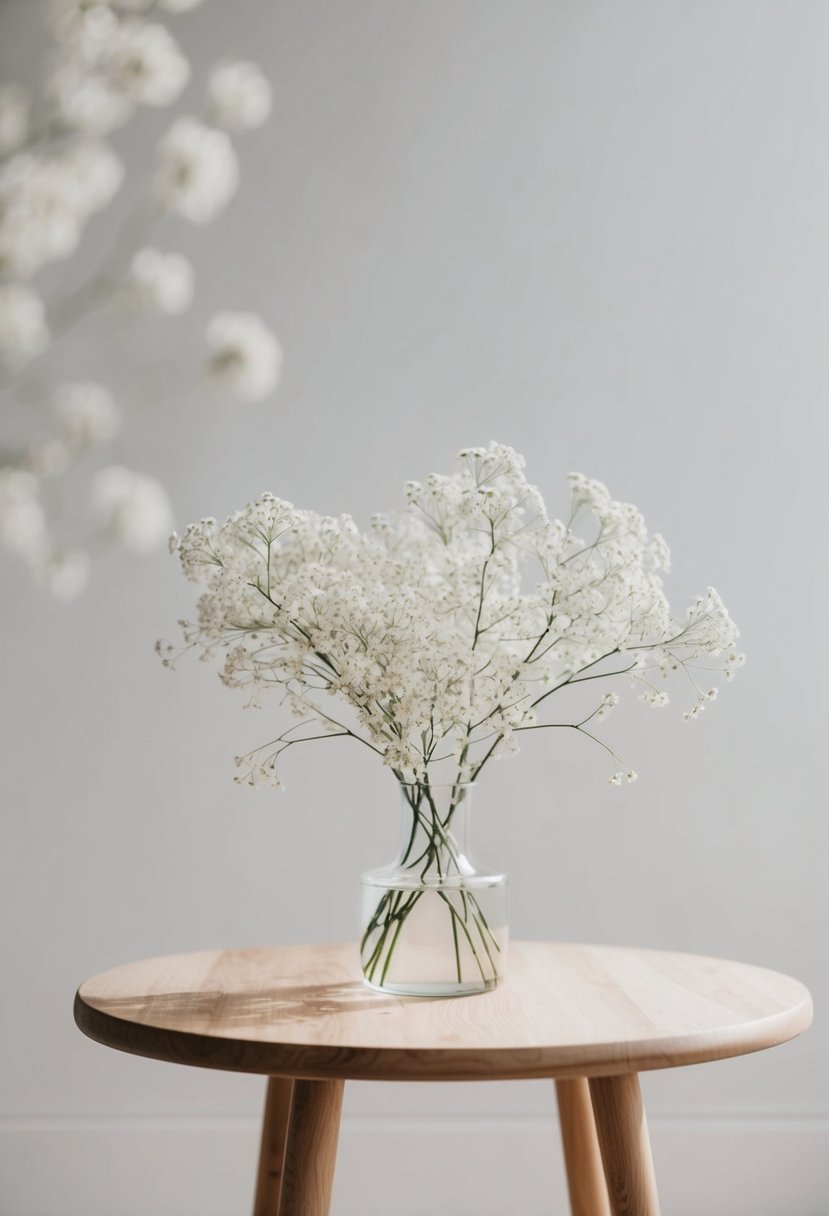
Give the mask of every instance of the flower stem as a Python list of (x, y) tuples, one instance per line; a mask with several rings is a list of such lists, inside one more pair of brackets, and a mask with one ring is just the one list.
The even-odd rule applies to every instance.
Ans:
[[(412, 813), (411, 827), (406, 835), (401, 863), (419, 885), (412, 887), (407, 880), (398, 888), (391, 887), (380, 895), (361, 940), (361, 955), (366, 978), (382, 987), (386, 984), (408, 918), (425, 895), (437, 895), (446, 906), (449, 915), (456, 981), (462, 985), (464, 977), (463, 954), (467, 947), (484, 982), (497, 979), (498, 967), (495, 959), (501, 948), (474, 893), (466, 886), (458, 845), (451, 831), (452, 819), (463, 798), (462, 790), (455, 792), (447, 810), (441, 815), (428, 784), (422, 783), (407, 789), (405, 796)], [(425, 837), (424, 846), (416, 851), (418, 829)]]

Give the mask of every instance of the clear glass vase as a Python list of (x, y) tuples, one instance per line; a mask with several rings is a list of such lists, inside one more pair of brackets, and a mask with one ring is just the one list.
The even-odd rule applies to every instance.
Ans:
[(400, 853), (390, 865), (362, 874), (361, 962), (365, 981), (376, 989), (401, 995), (444, 996), (465, 995), (487, 991), (497, 985), (504, 976), (508, 937), (506, 877), (473, 860), (469, 851), (470, 810), (474, 785), (470, 784), (401, 783), (403, 829)]

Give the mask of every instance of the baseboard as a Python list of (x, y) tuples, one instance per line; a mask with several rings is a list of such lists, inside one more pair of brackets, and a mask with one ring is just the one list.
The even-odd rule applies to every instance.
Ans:
[[(254, 1118), (43, 1117), (0, 1119), (0, 1216), (238, 1216), (249, 1211), (258, 1145), (258, 1124)], [(556, 1120), (532, 1116), (503, 1119), (488, 1116), (372, 1117), (355, 1115), (344, 1119), (331, 1216), (565, 1216), (568, 1210)], [(656, 1115), (649, 1121), (664, 1212), (677, 1216), (823, 1216), (829, 1212), (829, 1117), (693, 1117)]]

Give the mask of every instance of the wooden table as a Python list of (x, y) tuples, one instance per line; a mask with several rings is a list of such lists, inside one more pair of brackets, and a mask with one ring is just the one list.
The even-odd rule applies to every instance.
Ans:
[(638, 1073), (736, 1056), (780, 1044), (804, 1030), (811, 1021), (810, 993), (795, 979), (755, 966), (698, 956), (644, 950), (538, 942), (512, 943), (507, 980), (490, 993), (455, 999), (396, 998), (370, 990), (361, 981), (355, 946), (335, 945), (212, 951), (158, 958), (118, 967), (82, 984), (75, 999), (75, 1020), (84, 1034), (110, 1047), (163, 1061), (269, 1076), (253, 1216), (325, 1216), (329, 1209), (344, 1083), (348, 1079), (460, 1081), (535, 1078), (555, 1079), (573, 1216), (656, 1216), (659, 1208)]

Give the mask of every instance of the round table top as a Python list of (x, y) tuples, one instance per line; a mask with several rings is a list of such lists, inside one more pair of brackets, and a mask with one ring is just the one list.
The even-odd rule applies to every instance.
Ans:
[(82, 984), (75, 999), (75, 1018), (80, 1030), (100, 1043), (142, 1056), (203, 1067), (294, 1077), (405, 1080), (458, 1080), (607, 1075), (678, 1066), (739, 1055), (780, 1044), (806, 1029), (812, 1018), (808, 989), (794, 979), (756, 966), (693, 955), (638, 949), (539, 942), (511, 943), (506, 981), (488, 993), (456, 998), (404, 998), (376, 992), (362, 982), (355, 945), (314, 945), (207, 951), (157, 958), (120, 966)]

